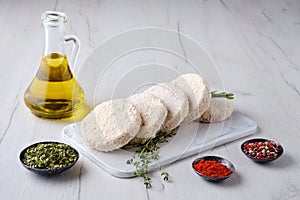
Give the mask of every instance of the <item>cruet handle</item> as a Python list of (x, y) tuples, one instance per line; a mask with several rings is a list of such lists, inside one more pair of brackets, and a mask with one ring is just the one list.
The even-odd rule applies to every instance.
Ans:
[(80, 46), (80, 42), (79, 38), (75, 35), (68, 35), (64, 36), (64, 39), (66, 43), (71, 42), (73, 42), (72, 53), (71, 52), (71, 57), (69, 58), (68, 59), (69, 64), (73, 69), (74, 70), (77, 60), (79, 52)]

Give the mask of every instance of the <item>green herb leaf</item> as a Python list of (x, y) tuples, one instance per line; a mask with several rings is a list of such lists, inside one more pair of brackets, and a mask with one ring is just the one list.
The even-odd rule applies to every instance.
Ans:
[(226, 98), (231, 100), (234, 99), (234, 95), (233, 93), (221, 92), (218, 93), (217, 91), (212, 91), (211, 94), (212, 98)]
[(145, 185), (147, 189), (151, 187), (151, 179), (148, 175), (148, 165), (152, 160), (156, 161), (157, 166), (160, 170), (162, 172), (161, 175), (164, 181), (168, 181), (169, 177), (169, 175), (167, 172), (163, 170), (159, 162), (159, 155), (158, 151), (159, 147), (158, 145), (161, 143), (168, 142), (166, 138), (170, 138), (176, 134), (176, 131), (170, 131), (168, 132), (159, 132), (155, 138), (151, 139), (150, 139), (143, 144), (141, 145), (127, 145), (122, 148), (124, 149), (128, 149), (133, 147), (137, 148), (134, 154), (130, 160), (127, 160), (127, 164), (133, 164), (134, 168), (134, 175), (143, 178), (144, 182)]
[(127, 162), (125, 163), (130, 164), (133, 162), (133, 159), (129, 159), (131, 160), (127, 160)]

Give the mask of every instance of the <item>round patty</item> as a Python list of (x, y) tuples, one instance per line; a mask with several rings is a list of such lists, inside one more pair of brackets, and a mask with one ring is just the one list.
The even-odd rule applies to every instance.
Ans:
[(215, 97), (211, 99), (211, 102), (209, 107), (202, 115), (199, 120), (200, 122), (209, 123), (214, 123), (223, 121), (230, 117), (233, 111), (233, 100), (232, 100), (225, 98), (219, 98)]
[(184, 120), (184, 122), (190, 122), (195, 120), (199, 118), (209, 106), (210, 102), (211, 96), (209, 89), (206, 83), (199, 74), (195, 74), (191, 73), (192, 74), (185, 74), (178, 77), (171, 82), (172, 83), (179, 87), (183, 89), (186, 94), (188, 98), (189, 104), (189, 111), (187, 116)]
[(157, 132), (161, 130), (162, 126), (163, 126), (168, 113), (166, 105), (165, 105), (161, 99), (153, 95), (146, 93), (140, 93), (129, 97), (128, 99), (130, 103), (132, 103), (136, 108), (140, 114), (142, 119), (142, 125), (139, 131), (133, 140), (130, 141), (131, 144), (141, 144), (145, 142), (149, 139), (155, 137)]
[(146, 90), (145, 93), (148, 93), (153, 95), (161, 99), (165, 104), (167, 106), (168, 112), (167, 118), (163, 126), (162, 130), (165, 131), (169, 131), (174, 129), (179, 126), (182, 121), (184, 120), (188, 113), (189, 105), (188, 99), (186, 95), (182, 89), (170, 83), (161, 83), (156, 85), (155, 85)]
[(104, 102), (95, 107), (93, 111), (88, 114), (83, 120), (81, 124), (81, 128), (82, 136), (89, 146), (97, 150), (102, 151), (111, 151), (119, 148), (123, 146), (133, 139), (136, 135), (140, 129), (141, 123), (141, 118), (139, 113), (135, 107), (127, 100), (123, 99), (117, 99)]

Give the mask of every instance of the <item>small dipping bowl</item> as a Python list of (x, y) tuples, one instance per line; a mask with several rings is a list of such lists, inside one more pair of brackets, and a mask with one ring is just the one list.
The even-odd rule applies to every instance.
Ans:
[[(224, 180), (228, 178), (233, 174), (235, 173), (235, 168), (233, 164), (229, 161), (221, 157), (215, 156), (206, 156), (195, 159), (192, 163), (192, 167), (194, 170), (196, 174), (197, 174), (206, 180), (212, 182), (219, 182)], [(198, 162), (202, 160), (206, 161), (208, 160), (212, 161), (214, 160), (222, 164), (227, 167), (227, 168), (231, 170), (231, 174), (230, 175), (221, 177), (207, 176), (199, 172), (194, 168), (194, 164), (200, 163)]]
[[(31, 145), (22, 150), (19, 156), (19, 158), (21, 162), (24, 167), (32, 172), (37, 173), (35, 174), (50, 176), (58, 174), (63, 172), (69, 169), (75, 165), (79, 158), (79, 154), (78, 151), (69, 145), (60, 142), (46, 141), (44, 142), (39, 142)], [(71, 162), (68, 165), (56, 168), (44, 168), (34, 167), (30, 166), (23, 161), (24, 158), (27, 150), (33, 147), (37, 147), (40, 144), (52, 144), (57, 145), (62, 144), (67, 146), (75, 155), (75, 159)]]
[[(283, 154), (283, 148), (280, 144), (275, 141), (267, 139), (261, 138), (253, 138), (255, 139), (251, 139), (246, 141), (241, 144), (241, 149), (244, 154), (249, 158), (256, 162), (261, 163), (267, 163), (277, 159)], [(250, 143), (254, 143), (257, 142), (271, 142), (275, 143), (278, 147), (279, 151), (277, 154), (277, 156), (270, 158), (257, 158), (253, 156), (247, 154), (244, 150), (244, 146), (247, 142), (248, 144)]]

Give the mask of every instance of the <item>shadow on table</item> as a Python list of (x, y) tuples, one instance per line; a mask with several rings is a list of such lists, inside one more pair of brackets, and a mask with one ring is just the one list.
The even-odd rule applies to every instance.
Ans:
[(273, 168), (275, 169), (282, 168), (280, 169), (288, 168), (293, 165), (295, 161), (293, 159), (289, 154), (284, 152), (281, 157), (278, 158), (278, 159), (268, 163), (254, 163), (258, 166), (267, 167), (271, 169)]
[(32, 172), (32, 176), (33, 176), (38, 179), (43, 179), (46, 181), (52, 181), (64, 183), (65, 182), (70, 182), (80, 178), (85, 175), (87, 171), (86, 172), (84, 165), (82, 164), (84, 163), (79, 161), (78, 163), (73, 166), (73, 167), (66, 171), (56, 175), (51, 176), (47, 176), (34, 174)]
[(238, 172), (235, 172), (232, 176), (227, 179), (224, 180), (220, 182), (210, 182), (208, 181), (209, 184), (212, 184), (217, 186), (226, 187), (232, 187), (238, 185), (240, 185), (242, 182), (242, 178), (239, 174)]

